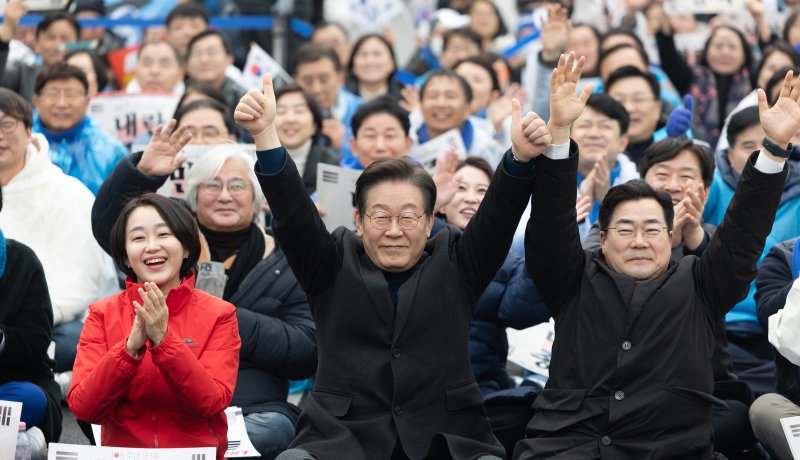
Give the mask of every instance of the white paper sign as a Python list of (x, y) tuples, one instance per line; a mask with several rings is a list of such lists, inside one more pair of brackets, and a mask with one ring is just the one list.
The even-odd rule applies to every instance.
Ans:
[(22, 403), (10, 401), (0, 400), (0, 459), (13, 459), (15, 455), (16, 445), (22, 407)]
[(744, 9), (744, 0), (664, 0), (663, 4), (664, 10), (667, 14), (680, 13), (703, 14), (710, 14), (725, 13), (731, 11), (735, 11), (739, 9)]
[[(251, 158), (254, 166), (256, 159), (256, 148), (254, 144), (223, 144), (209, 145), (189, 144), (182, 151), (178, 153), (178, 157), (186, 157), (187, 161), (170, 176), (167, 180), (156, 192), (164, 196), (183, 199), (185, 198), (185, 189), (184, 185), (186, 174), (191, 168), (201, 157), (218, 148), (228, 148), (233, 147), (248, 155)], [(136, 152), (142, 151), (147, 147), (143, 145), (133, 145), (131, 151)]]
[(247, 434), (242, 411), (240, 407), (232, 406), (225, 410), (228, 423), (227, 440), (228, 438), (228, 447), (225, 456), (227, 458), (250, 457), (260, 457), (260, 453), (253, 446)]
[(549, 367), (551, 359), (553, 339), (555, 335), (554, 328), (554, 322), (552, 319), (547, 323), (542, 323), (523, 330), (518, 330), (510, 328), (506, 328), (509, 346), (508, 360), (530, 371), (544, 376), (549, 377)]
[(50, 443), (48, 450), (48, 460), (216, 460), (216, 449), (212, 447), (180, 448), (164, 448), (154, 449), (136, 448), (106, 447), (82, 445), (75, 445), (56, 443)]
[(780, 419), (783, 430), (791, 450), (792, 454), (795, 459), (800, 459), (800, 416), (796, 416), (794, 417), (789, 417)]
[(121, 92), (116, 93), (100, 94), (91, 99), (88, 112), (99, 125), (104, 132), (116, 137), (126, 145), (132, 144), (141, 135), (151, 132), (157, 125), (168, 122), (172, 118), (180, 98), (172, 93), (148, 93), (132, 94)]
[[(68, 0), (24, 0), (25, 6), (28, 12), (45, 11), (62, 10), (66, 8)], [(3, 14), (10, 0), (0, 0), (0, 14)]]
[(350, 10), (351, 23), (363, 30), (377, 30), (397, 15), (401, 13), (403, 6), (401, 0), (350, 0)]
[(329, 232), (342, 226), (355, 231), (353, 216), (355, 209), (355, 184), (362, 171), (327, 164), (319, 163), (317, 173), (317, 201), (325, 209), (325, 214), (322, 218)]
[(465, 159), (467, 155), (467, 151), (460, 133), (458, 129), (454, 128), (422, 144), (414, 146), (411, 151), (411, 156), (419, 162), (430, 174), (434, 174), (436, 159), (446, 151), (451, 150), (455, 151), (459, 160)]

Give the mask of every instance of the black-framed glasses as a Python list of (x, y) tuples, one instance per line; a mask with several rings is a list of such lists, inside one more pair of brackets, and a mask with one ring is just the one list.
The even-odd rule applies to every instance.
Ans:
[(384, 230), (389, 228), (393, 219), (397, 220), (399, 227), (404, 230), (412, 230), (417, 227), (419, 220), (426, 214), (417, 215), (412, 212), (404, 212), (396, 216), (390, 215), (388, 212), (378, 211), (371, 214), (363, 213), (369, 220), (372, 227), (378, 230)]
[(603, 230), (608, 234), (608, 230), (614, 230), (621, 239), (634, 239), (636, 234), (640, 229), (644, 239), (656, 239), (668, 228), (660, 225), (649, 225), (641, 228), (629, 227), (608, 227)]
[(11, 134), (15, 130), (19, 123), (19, 119), (6, 117), (0, 123), (0, 131), (6, 134)]

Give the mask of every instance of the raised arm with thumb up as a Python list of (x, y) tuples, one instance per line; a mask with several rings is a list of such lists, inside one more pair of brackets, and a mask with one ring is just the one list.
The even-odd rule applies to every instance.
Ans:
[(247, 131), (253, 136), (257, 150), (267, 150), (279, 147), (281, 144), (274, 126), (274, 121), (276, 113), (276, 103), (271, 74), (265, 74), (263, 78), (263, 91), (251, 89), (241, 98), (235, 109), (234, 116), (236, 123)]

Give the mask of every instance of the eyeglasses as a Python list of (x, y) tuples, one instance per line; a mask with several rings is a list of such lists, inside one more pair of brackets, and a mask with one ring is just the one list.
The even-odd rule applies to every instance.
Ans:
[(642, 232), (643, 238), (650, 240), (657, 239), (667, 228), (664, 226), (657, 226), (653, 225), (641, 228), (641, 229), (630, 227), (608, 227), (604, 229), (605, 233), (609, 230), (614, 230), (619, 238), (628, 240), (633, 239), (640, 229)]
[(227, 188), (228, 192), (232, 195), (240, 195), (247, 191), (247, 182), (243, 179), (232, 179), (226, 184), (216, 180), (211, 180), (201, 184), (202, 189), (211, 194), (216, 195), (220, 194), (223, 188)]
[(44, 90), (39, 93), (39, 97), (50, 102), (55, 101), (63, 94), (64, 99), (70, 102), (74, 101), (87, 95), (86, 91), (72, 88), (68, 89), (61, 90), (57, 89), (50, 89)]
[(412, 212), (404, 212), (397, 216), (393, 216), (385, 212), (376, 212), (371, 215), (364, 213), (368, 217), (373, 228), (380, 230), (386, 230), (390, 226), (393, 219), (396, 219), (401, 229), (406, 230), (413, 230), (417, 226), (419, 221), (424, 215), (417, 215)]
[(8, 134), (12, 133), (16, 128), (19, 122), (19, 119), (8, 118), (4, 118), (0, 123), (0, 129), (3, 133)]

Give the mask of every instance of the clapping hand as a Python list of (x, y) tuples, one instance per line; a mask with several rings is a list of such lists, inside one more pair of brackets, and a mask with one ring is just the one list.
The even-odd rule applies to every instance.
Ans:
[(557, 66), (552, 73), (550, 89), (550, 119), (548, 125), (554, 144), (563, 144), (568, 142), (572, 124), (582, 112), (589, 97), (595, 88), (593, 83), (587, 84), (578, 96), (576, 93), (577, 87), (585, 62), (585, 57), (580, 57), (575, 66), (575, 54), (570, 51), (569, 56), (561, 55)]
[[(763, 89), (758, 88), (758, 100), (760, 120), (767, 139), (783, 148), (787, 148), (792, 138), (800, 129), (800, 83), (800, 78), (792, 84), (793, 72), (789, 70), (783, 81), (777, 102), (770, 108), (768, 104), (766, 95)], [(774, 160), (782, 162), (786, 159), (776, 157), (764, 149), (760, 150)]]
[(169, 312), (166, 303), (166, 297), (160, 290), (156, 284), (152, 282), (145, 282), (144, 289), (140, 288), (138, 290), (142, 300), (142, 304), (133, 300), (133, 305), (137, 316), (144, 326), (147, 336), (154, 346), (158, 346), (166, 335), (167, 331)]
[(511, 130), (512, 154), (518, 159), (523, 162), (529, 161), (538, 156), (548, 148), (553, 141), (546, 123), (538, 115), (533, 112), (528, 112), (523, 118), (521, 114), (521, 105), (518, 99), (512, 99), (512, 115)]
[(610, 187), (610, 169), (604, 152), (598, 156), (590, 173), (584, 179), (581, 183), (579, 189), (581, 195), (591, 198), (593, 202), (603, 200)]
[(594, 203), (591, 197), (588, 196), (578, 195), (576, 199), (576, 221), (580, 223), (590, 214)]
[(156, 176), (160, 177), (170, 175), (182, 165), (186, 160), (186, 158), (177, 158), (177, 154), (188, 144), (192, 137), (191, 133), (186, 133), (186, 126), (182, 126), (175, 130), (176, 120), (172, 118), (166, 126), (162, 125), (158, 125), (153, 132), (152, 137), (145, 150), (137, 166), (138, 169), (149, 176)]
[(694, 181), (688, 180), (684, 187), (684, 198), (674, 206), (673, 234), (673, 247), (677, 247), (683, 242), (690, 250), (694, 250), (701, 244), (704, 237), (704, 232), (701, 225), (707, 191), (702, 184), (694, 184)]

